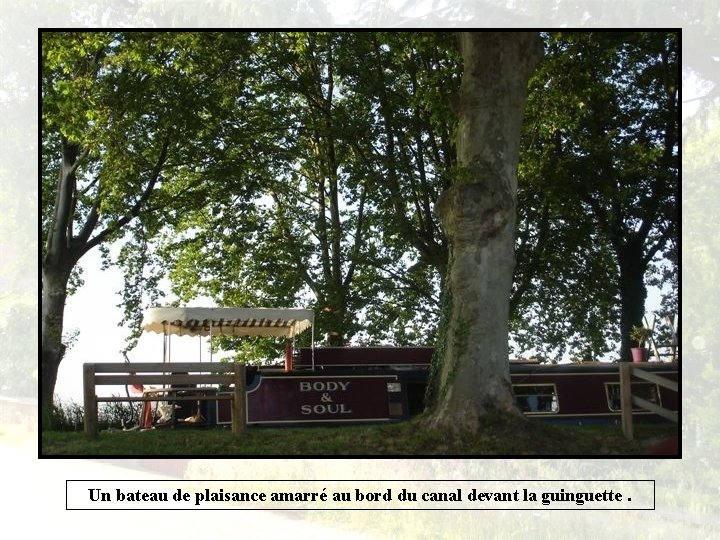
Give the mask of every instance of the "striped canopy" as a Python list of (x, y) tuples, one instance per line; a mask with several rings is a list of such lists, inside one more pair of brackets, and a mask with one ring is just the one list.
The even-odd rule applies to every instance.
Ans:
[(305, 309), (255, 308), (238, 308), (230, 307), (214, 308), (192, 307), (157, 307), (148, 309), (142, 324), (142, 331), (179, 335), (204, 336), (270, 336), (292, 338), (313, 325), (314, 319), (314, 311)]

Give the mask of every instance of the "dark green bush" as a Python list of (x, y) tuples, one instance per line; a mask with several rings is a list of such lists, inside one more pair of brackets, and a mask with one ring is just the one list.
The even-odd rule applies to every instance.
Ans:
[[(137, 424), (140, 415), (141, 403), (116, 402), (100, 403), (98, 410), (98, 429), (131, 427)], [(84, 411), (83, 406), (71, 400), (65, 401), (56, 398), (54, 402), (50, 426), (53, 431), (83, 431)]]

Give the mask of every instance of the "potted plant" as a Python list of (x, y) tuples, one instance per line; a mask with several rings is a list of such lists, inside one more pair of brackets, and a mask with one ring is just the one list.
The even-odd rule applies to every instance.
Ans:
[(651, 330), (641, 325), (634, 325), (630, 331), (630, 338), (637, 342), (637, 347), (631, 348), (631, 351), (633, 362), (646, 362), (648, 358), (648, 351), (645, 345), (651, 335)]

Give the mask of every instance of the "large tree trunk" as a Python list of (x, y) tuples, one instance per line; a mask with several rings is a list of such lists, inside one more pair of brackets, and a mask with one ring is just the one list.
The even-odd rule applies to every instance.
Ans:
[(479, 429), (483, 416), (497, 412), (520, 414), (515, 406), (510, 384), (508, 361), (508, 327), (509, 305), (514, 267), (514, 239), (517, 185), (516, 171), (527, 84), (531, 74), (542, 55), (542, 43), (537, 33), (461, 33), (459, 38), (464, 64), (464, 72), (459, 97), (458, 160), (462, 172), (453, 185), (440, 196), (436, 210), (449, 239), (450, 249), (440, 334), (428, 393), (431, 425), (473, 430)]

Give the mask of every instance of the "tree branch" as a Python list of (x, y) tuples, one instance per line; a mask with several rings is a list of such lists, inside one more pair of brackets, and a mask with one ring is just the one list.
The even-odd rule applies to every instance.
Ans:
[(80, 253), (83, 254), (104, 241), (109, 235), (118, 231), (126, 225), (142, 211), (143, 207), (151, 195), (160, 177), (161, 172), (168, 156), (168, 151), (170, 142), (167, 136), (163, 143), (162, 149), (151, 174), (151, 178), (142, 194), (139, 198), (126, 214), (113, 223), (109, 224), (106, 228), (84, 244), (80, 249)]
[(654, 244), (650, 247), (645, 255), (642, 260), (645, 265), (646, 265), (650, 262), (657, 252), (664, 248), (671, 236), (674, 230), (674, 226), (669, 225)]
[(364, 222), (364, 209), (367, 189), (364, 184), (360, 197), (357, 224), (355, 234), (355, 239), (351, 255), (349, 256), (350, 263), (348, 271), (343, 282), (343, 287), (348, 288), (353, 278), (360, 249), (362, 242), (362, 234)]

